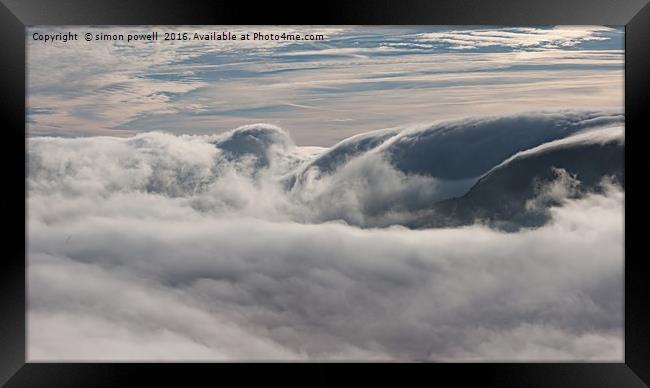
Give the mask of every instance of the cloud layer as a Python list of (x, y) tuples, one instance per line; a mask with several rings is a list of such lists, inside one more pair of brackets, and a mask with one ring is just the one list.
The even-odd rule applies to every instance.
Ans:
[[(227, 131), (240, 125), (264, 122), (291, 129), (296, 144), (327, 146), (369, 129), (464, 117), (470, 112), (477, 115), (513, 113), (531, 109), (600, 109), (623, 106), (624, 36), (622, 29), (594, 26), (572, 26), (518, 28), (426, 26), (414, 27), (272, 27), (207, 26), (151, 27), (113, 27), (66, 26), (30, 28), (27, 33), (28, 131), (32, 136), (130, 136), (136, 133), (161, 130), (178, 134), (208, 134)], [(33, 32), (55, 33), (59, 32), (129, 34), (163, 32), (252, 32), (259, 29), (263, 32), (325, 35), (325, 41), (241, 41), (229, 42), (163, 41), (153, 42), (85, 41), (47, 44), (32, 40)]]
[[(149, 133), (127, 138), (29, 138), (28, 147), (29, 360), (435, 360), (439, 361), (498, 360), (585, 360), (620, 361), (623, 356), (623, 188), (606, 176), (577, 196), (575, 188), (581, 177), (556, 167), (552, 180), (537, 181), (528, 208), (543, 208), (549, 215), (543, 226), (508, 233), (474, 222), (463, 227), (414, 230), (402, 226), (447, 196), (463, 197), (479, 177), (528, 157), (584, 145), (623, 144), (620, 114), (567, 111), (481, 118), (378, 131), (344, 141), (331, 149), (296, 146), (285, 130), (269, 125), (245, 126), (224, 134), (196, 136)], [(420, 146), (430, 149), (440, 145), (455, 146), (457, 153), (435, 153), (436, 162), (450, 169), (406, 169), (403, 162)], [(446, 174), (473, 179), (470, 185), (445, 185)], [(475, 159), (454, 165), (454, 156), (468, 154)], [(484, 145), (471, 152), (463, 149), (481, 140)], [(516, 135), (520, 142), (502, 142)]]
[(550, 28), (521, 27), (505, 28), (486, 28), (464, 29), (454, 29), (447, 31), (424, 33), (419, 37), (419, 41), (436, 44), (449, 44), (453, 49), (466, 50), (490, 47), (512, 48), (519, 49), (525, 48), (542, 49), (567, 48), (576, 46), (587, 42), (608, 40), (616, 30), (612, 28), (603, 26), (557, 26)]

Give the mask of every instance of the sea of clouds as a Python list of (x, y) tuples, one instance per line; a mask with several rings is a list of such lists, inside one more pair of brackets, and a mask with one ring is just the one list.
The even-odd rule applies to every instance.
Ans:
[(264, 124), (242, 127), (223, 134), (201, 136), (148, 132), (128, 138), (100, 137), (74, 138), (34, 137), (28, 139), (28, 360), (434, 360), (438, 361), (499, 360), (583, 360), (620, 361), (623, 356), (623, 187), (605, 176), (596, 191), (572, 195), (579, 179), (558, 169), (557, 179), (541, 187), (527, 207), (546, 206), (550, 219), (542, 226), (509, 233), (479, 223), (463, 226), (413, 230), (404, 226), (440, 201), (464, 195), (478, 180), (513, 157), (555, 145), (622, 141), (622, 115), (615, 112), (562, 111), (475, 118), (369, 132), (350, 138), (330, 148), (296, 146), (285, 130)]

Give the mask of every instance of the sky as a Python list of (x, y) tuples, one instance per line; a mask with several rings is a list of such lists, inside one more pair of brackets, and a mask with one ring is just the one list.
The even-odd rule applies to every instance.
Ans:
[[(27, 162), (28, 361), (396, 360), (401, 361), (622, 361), (624, 354), (623, 327), (624, 181), (623, 29), (598, 26), (496, 27), (113, 27), (30, 27), (28, 31)], [(326, 36), (319, 42), (252, 41), (86, 42), (85, 34), (155, 32), (311, 33)], [(45, 43), (32, 36), (62, 32), (79, 33), (81, 41)]]
[[(599, 26), (498, 27), (482, 26), (382, 27), (263, 27), (259, 26), (125, 27), (30, 27), (27, 32), (28, 96), (28, 135), (72, 137), (104, 135), (124, 137), (147, 131), (163, 131), (178, 134), (216, 134), (244, 125), (262, 122), (279, 126), (288, 132), (298, 145), (330, 146), (352, 135), (378, 129), (475, 115), (564, 108), (623, 109), (624, 29)], [(148, 42), (92, 41), (46, 42), (33, 39), (33, 33), (146, 33), (151, 32), (244, 32), (311, 33), (324, 35), (323, 41), (166, 41)]]

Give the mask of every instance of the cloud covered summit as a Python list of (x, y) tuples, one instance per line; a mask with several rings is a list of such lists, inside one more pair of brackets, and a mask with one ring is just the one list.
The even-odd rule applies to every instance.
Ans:
[(249, 125), (218, 135), (174, 135), (160, 132), (139, 134), (128, 138), (100, 137), (74, 138), (33, 137), (28, 139), (29, 360), (67, 360), (376, 359), (486, 360), (620, 360), (622, 356), (623, 133), (624, 117), (619, 112), (570, 110), (480, 117), (380, 130), (356, 135), (329, 148), (297, 146), (285, 130), (266, 124)]

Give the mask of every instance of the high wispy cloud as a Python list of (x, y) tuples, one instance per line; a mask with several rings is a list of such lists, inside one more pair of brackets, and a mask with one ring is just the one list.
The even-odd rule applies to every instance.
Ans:
[(454, 29), (447, 31), (424, 33), (419, 36), (419, 41), (436, 44), (447, 44), (454, 49), (471, 49), (491, 47), (522, 49), (553, 49), (574, 47), (587, 42), (610, 40), (617, 32), (614, 28), (602, 26), (558, 26), (550, 28), (521, 27), (509, 28), (486, 28), (464, 29)]
[(623, 29), (587, 26), (571, 27), (500, 28), (479, 27), (464, 29), (449, 27), (221, 27), (216, 31), (245, 32), (306, 33), (323, 34), (326, 40), (303, 42), (272, 41), (168, 42), (144, 42), (86, 41), (46, 44), (31, 39), (33, 32), (147, 33), (153, 30), (179, 32), (213, 32), (215, 27), (104, 28), (82, 27), (30, 28), (27, 34), (28, 130), (29, 135), (81, 136), (100, 135), (126, 136), (153, 130), (195, 134), (222, 132), (244, 124), (265, 122), (292, 129), (295, 142), (301, 145), (331, 146), (340, 140), (369, 129), (467, 116), (469, 109), (474, 114), (510, 113), (531, 109), (587, 108), (598, 109), (623, 106)]

